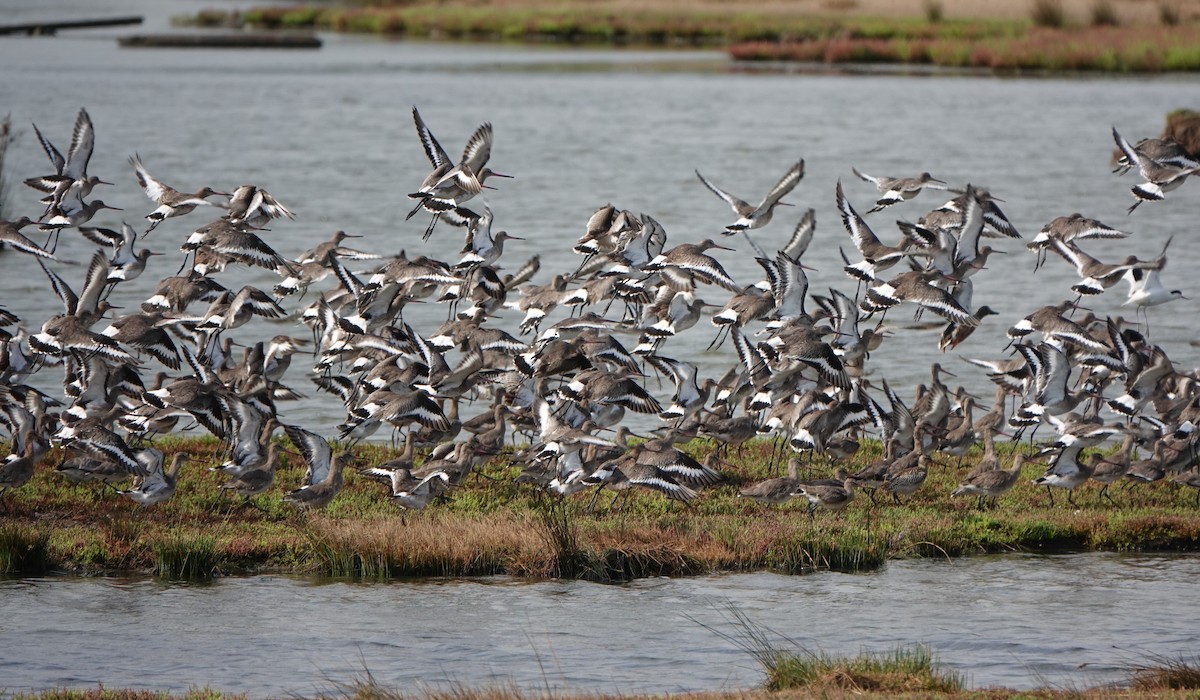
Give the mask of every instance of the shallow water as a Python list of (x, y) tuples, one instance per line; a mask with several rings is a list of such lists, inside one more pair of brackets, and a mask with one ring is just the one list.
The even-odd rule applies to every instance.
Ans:
[[(154, 174), (182, 189), (260, 183), (297, 212), (297, 221), (277, 222), (267, 239), (285, 255), (294, 255), (341, 229), (368, 236), (353, 242), (362, 249), (457, 258), (461, 232), (445, 228), (422, 244), (423, 216), (405, 222), (406, 196), (428, 171), (409, 116), (415, 103), (446, 148), (455, 153), (478, 123), (492, 121), (497, 133), (491, 165), (518, 176), (486, 194), (500, 227), (527, 240), (509, 242), (502, 264), (513, 270), (534, 253), (543, 256), (539, 284), (580, 262), (570, 249), (592, 211), (607, 202), (655, 216), (669, 232), (668, 244), (715, 236), (730, 219), (730, 210), (697, 181), (694, 168), (743, 198), (758, 199), (798, 157), (806, 159), (807, 175), (771, 224), (756, 236), (766, 250), (784, 241), (806, 206), (817, 209), (818, 234), (807, 256), (813, 292), (855, 289), (841, 271), (838, 249), (851, 247), (834, 207), (833, 187), (840, 178), (858, 209), (868, 209), (875, 191), (850, 173), (851, 164), (874, 174), (903, 175), (928, 170), (952, 183), (985, 185), (1004, 200), (1003, 209), (1027, 238), (1054, 217), (1079, 211), (1135, 233), (1125, 241), (1087, 243), (1086, 249), (1104, 261), (1130, 253), (1152, 258), (1175, 235), (1165, 282), (1194, 298), (1151, 310), (1152, 335), (1182, 368), (1194, 365), (1196, 297), (1190, 270), (1200, 254), (1192, 229), (1198, 194), (1192, 183), (1126, 217), (1133, 177), (1110, 174), (1113, 124), (1132, 139), (1160, 132), (1165, 113), (1194, 99), (1197, 76), (1075, 79), (862, 76), (841, 74), (743, 74), (719, 53), (434, 44), (331, 35), (321, 50), (292, 52), (119, 49), (114, 36), (165, 29), (168, 16), (192, 11), (208, 3), (107, 0), (88, 16), (144, 11), (147, 27), (0, 40), (4, 101), (23, 133), (9, 154), (10, 172), (20, 177), (43, 172), (47, 165), (28, 126), (32, 121), (65, 149), (78, 106), (87, 106), (99, 133), (91, 170), (119, 184), (96, 193), (125, 212), (108, 212), (94, 223), (112, 226), (151, 211), (125, 161), (137, 151)], [(959, 349), (959, 356), (999, 357), (1007, 327), (1036, 308), (1065, 297), (1074, 273), (1056, 258), (1033, 278), (1032, 259), (1019, 242), (1000, 242), (1011, 255), (995, 257), (976, 279), (975, 302), (1001, 311)], [(908, 396), (936, 358), (937, 331), (901, 330), (871, 357), (872, 372)], [(0, 255), (0, 300), (34, 327), (60, 307), (40, 273), (23, 256)], [(701, 365), (701, 375), (720, 375), (735, 359), (731, 345), (704, 353), (715, 330), (704, 321), (663, 351)], [(311, 398), (281, 407), (282, 419), (326, 430), (344, 416), (335, 401), (315, 398), (299, 361), (286, 380)], [(152, 260), (148, 274), (116, 291), (113, 302), (131, 309), (148, 296), (155, 279), (175, 273), (178, 253)], [(914, 220), (941, 202), (936, 192), (870, 218), (885, 240), (897, 237), (892, 220)], [(164, 223), (151, 236), (149, 246), (168, 253), (207, 218), (204, 211)], [(716, 252), (736, 280), (747, 285), (763, 277), (744, 240), (730, 238), (736, 253)], [(297, 325), (256, 322), (231, 334), (246, 344), (283, 332), (306, 335)], [(443, 307), (411, 306), (405, 318), (427, 334), (446, 316)], [(33, 192), (17, 184), (9, 192), (9, 217), (38, 213)], [(1130, 315), (1122, 286), (1088, 303), (1097, 312)], [(232, 269), (218, 277), (226, 286), (275, 283), (271, 273)], [(961, 384), (990, 396), (982, 373), (955, 362)], [(69, 232), (59, 249), (68, 257), (87, 259), (91, 245)], [(63, 3), (38, 11), (25, 8), (12, 21), (68, 11)], [(912, 312), (902, 308), (889, 314), (888, 322), (902, 325)], [(722, 305), (729, 294), (714, 288), (701, 296)], [(18, 12), (16, 0), (0, 0), (0, 10)], [(82, 270), (63, 268), (69, 282), (82, 277)], [(510, 310), (500, 324), (512, 328), (518, 315)], [(58, 372), (48, 370), (41, 379), (52, 387)]]
[(875, 573), (786, 576), (764, 573), (637, 581), (618, 586), (562, 581), (524, 582), (505, 578), (364, 584), (272, 576), (220, 579), (210, 585), (168, 584), (145, 579), (61, 578), (0, 581), (0, 635), (6, 642), (0, 665), (6, 691), (96, 685), (179, 691), (202, 685), (255, 697), (310, 694), (370, 675), (386, 687), (509, 684), (532, 691), (549, 688), (580, 692), (657, 693), (746, 688), (763, 681), (753, 660), (722, 634), (740, 634), (729, 613), (731, 605), (756, 624), (809, 649), (836, 654), (891, 650), (900, 645), (926, 643), (947, 669), (963, 674), (972, 687), (1088, 686), (1122, 680), (1123, 668), (1150, 655), (1194, 654), (1200, 607), (1192, 583), (1200, 572), (1200, 555), (1081, 554), (1077, 555), (1004, 555), (960, 559), (898, 561)]

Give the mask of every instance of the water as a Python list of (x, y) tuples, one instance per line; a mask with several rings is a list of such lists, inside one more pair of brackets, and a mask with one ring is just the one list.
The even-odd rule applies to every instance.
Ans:
[(925, 642), (947, 669), (965, 674), (971, 686), (1037, 687), (1047, 684), (1082, 686), (1121, 681), (1126, 666), (1155, 655), (1195, 654), (1194, 624), (1200, 609), (1190, 584), (1200, 572), (1200, 557), (1193, 555), (1084, 554), (1061, 556), (1015, 555), (893, 562), (880, 572), (858, 575), (827, 573), (797, 577), (762, 573), (675, 579), (650, 579), (619, 586), (557, 581), (530, 583), (507, 579), (359, 584), (273, 576), (221, 579), (211, 585), (175, 585), (143, 579), (36, 579), (0, 581), (0, 637), (6, 641), (0, 669), (7, 691), (96, 685), (180, 691), (199, 684), (258, 697), (310, 694), (370, 674), (387, 687), (509, 684), (534, 691), (548, 687), (585, 693), (663, 693), (746, 688), (762, 682), (761, 671), (741, 649), (712, 630), (737, 635), (728, 613), (731, 604), (756, 623), (813, 650), (842, 655)]
[[(875, 191), (850, 173), (851, 164), (873, 174), (904, 175), (927, 169), (946, 181), (987, 186), (1004, 200), (1003, 208), (1027, 239), (1054, 217), (1078, 211), (1135, 233), (1126, 241), (1086, 243), (1086, 249), (1104, 261), (1130, 253), (1152, 258), (1175, 235), (1165, 282), (1194, 298), (1151, 310), (1152, 334), (1181, 369), (1194, 366), (1193, 326), (1199, 294), (1189, 272), (1198, 254), (1191, 217), (1199, 198), (1192, 183), (1126, 217), (1133, 178), (1110, 174), (1113, 124), (1131, 139), (1158, 133), (1168, 110), (1193, 105), (1197, 76), (1076, 79), (861, 76), (838, 74), (746, 74), (718, 53), (475, 46), (328, 36), (321, 51), (299, 52), (118, 49), (114, 37), (135, 30), (115, 29), (0, 41), (4, 101), (23, 133), (9, 154), (10, 172), (20, 177), (43, 172), (47, 165), (28, 126), (32, 121), (64, 149), (79, 105), (88, 107), (99, 134), (90, 170), (118, 183), (96, 194), (126, 212), (107, 212), (94, 223), (116, 227), (122, 217), (134, 223), (153, 208), (137, 187), (126, 159), (137, 151), (154, 174), (182, 189), (262, 184), (298, 213), (298, 221), (277, 223), (267, 239), (285, 255), (295, 255), (339, 229), (368, 236), (356, 245), (383, 254), (401, 250), (457, 260), (461, 233), (445, 227), (423, 244), (424, 216), (405, 222), (411, 192), (428, 170), (409, 115), (415, 103), (446, 149), (456, 153), (475, 126), (488, 119), (497, 129), (492, 166), (518, 176), (486, 194), (500, 227), (527, 240), (509, 242), (503, 264), (513, 270), (534, 253), (543, 255), (539, 284), (580, 261), (570, 250), (591, 212), (607, 202), (655, 216), (668, 230), (670, 244), (714, 236), (732, 218), (728, 208), (699, 183), (694, 168), (737, 195), (756, 201), (798, 157), (807, 161), (807, 174), (774, 222), (756, 237), (768, 251), (786, 239), (805, 206), (817, 209), (818, 233), (807, 258), (814, 293), (833, 286), (852, 294), (854, 287), (841, 272), (838, 248), (852, 248), (834, 208), (834, 185), (840, 178), (860, 211), (869, 208)], [(960, 356), (1000, 357), (1004, 331), (1016, 320), (1067, 295), (1075, 274), (1056, 258), (1033, 278), (1032, 255), (1008, 241), (977, 280), (974, 301), (1001, 311), (959, 349)], [(871, 372), (909, 394), (936, 358), (937, 331), (900, 330), (870, 361)], [(23, 256), (0, 256), (0, 299), (33, 327), (60, 308), (38, 270)], [(730, 346), (703, 354), (714, 330), (704, 321), (663, 351), (699, 364), (702, 376), (719, 375), (736, 359)], [(88, 15), (146, 12), (149, 31), (164, 30), (167, 18), (208, 4), (110, 0)], [(344, 416), (335, 401), (311, 398), (281, 407), (282, 419), (326, 430)], [(152, 260), (147, 275), (118, 289), (113, 302), (130, 309), (149, 296), (154, 279), (175, 273), (174, 254)], [(915, 220), (942, 200), (934, 192), (869, 219), (884, 239), (896, 240), (895, 219)], [(202, 211), (162, 224), (150, 238), (150, 247), (169, 253), (209, 215)], [(763, 278), (744, 240), (724, 239), (739, 252), (716, 254), (742, 285)], [(256, 322), (231, 334), (248, 344), (282, 332), (306, 334), (298, 325)], [(248, 282), (267, 288), (278, 279), (264, 271), (229, 270), (218, 278), (231, 288)], [(32, 191), (17, 184), (8, 195), (9, 217), (39, 213)], [(446, 316), (441, 307), (418, 304), (405, 318), (427, 334)], [(1125, 313), (1123, 285), (1089, 304), (1098, 314)], [(982, 373), (955, 363), (962, 384), (986, 396), (991, 392)], [(86, 260), (91, 245), (69, 232), (60, 247), (65, 257)], [(49, 15), (73, 15), (66, 4), (24, 11), (14, 21)], [(313, 395), (297, 362), (286, 381)], [(713, 288), (701, 296), (722, 305), (729, 293)], [(62, 268), (62, 274), (77, 285), (83, 270)], [(518, 315), (510, 310), (499, 324), (513, 329)], [(887, 320), (902, 323), (911, 311), (900, 308)], [(42, 381), (52, 388), (57, 372), (43, 372)], [(0, 10), (18, 9), (14, 0), (0, 0)]]

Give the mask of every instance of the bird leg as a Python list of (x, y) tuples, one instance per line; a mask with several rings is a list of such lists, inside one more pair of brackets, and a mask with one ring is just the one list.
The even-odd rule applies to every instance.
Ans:
[(592, 512), (598, 501), (598, 499), (603, 488), (604, 484), (598, 484), (586, 510), (586, 512), (590, 514)]
[(758, 258), (766, 258), (768, 257), (761, 247), (756, 244), (750, 237), (746, 229), (742, 229), (741, 232), (751, 246)]

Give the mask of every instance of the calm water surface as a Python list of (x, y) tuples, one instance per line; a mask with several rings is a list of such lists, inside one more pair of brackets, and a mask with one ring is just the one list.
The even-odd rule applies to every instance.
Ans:
[[(88, 107), (99, 133), (91, 170), (119, 184), (96, 195), (126, 209), (96, 219), (109, 227), (151, 211), (125, 161), (137, 151), (153, 173), (182, 189), (260, 183), (297, 212), (298, 221), (277, 223), (267, 239), (285, 255), (294, 255), (341, 229), (364, 235), (359, 248), (457, 259), (461, 233), (447, 228), (422, 244), (423, 217), (404, 222), (411, 192), (428, 170), (409, 115), (415, 103), (447, 149), (456, 153), (477, 124), (491, 120), (497, 130), (492, 165), (517, 176), (486, 195), (500, 227), (526, 239), (508, 245), (503, 263), (512, 270), (534, 253), (543, 255), (538, 283), (579, 263), (570, 249), (592, 211), (607, 202), (655, 216), (667, 229), (670, 244), (714, 236), (730, 218), (730, 211), (697, 181), (694, 168), (745, 199), (758, 199), (796, 158), (807, 160), (807, 175), (789, 200), (801, 207), (783, 210), (757, 238), (768, 251), (786, 239), (805, 206), (817, 209), (818, 235), (807, 257), (814, 292), (833, 286), (852, 294), (854, 287), (841, 272), (837, 248), (851, 246), (834, 208), (834, 186), (840, 178), (860, 210), (868, 209), (875, 191), (850, 173), (851, 164), (874, 174), (902, 175), (927, 170), (950, 182), (983, 184), (1005, 200), (1004, 210), (1028, 238), (1052, 218), (1078, 211), (1135, 232), (1127, 241), (1088, 243), (1087, 250), (1103, 260), (1131, 253), (1150, 258), (1174, 235), (1165, 282), (1194, 298), (1151, 310), (1153, 336), (1182, 368), (1193, 367), (1197, 289), (1191, 273), (1200, 255), (1193, 228), (1199, 188), (1189, 185), (1127, 217), (1132, 179), (1110, 174), (1113, 124), (1131, 138), (1157, 134), (1169, 109), (1195, 105), (1197, 76), (1079, 79), (1019, 79), (742, 73), (718, 53), (588, 50), (431, 44), (328, 35), (320, 51), (296, 52), (119, 49), (113, 37), (133, 31), (163, 30), (170, 15), (190, 12), (209, 3), (106, 0), (89, 15), (145, 12), (148, 27), (0, 40), (1, 94), (22, 133), (9, 155), (11, 172), (22, 177), (44, 171), (47, 164), (28, 126), (32, 121), (65, 149), (78, 106)], [(975, 301), (1001, 311), (959, 349), (962, 356), (999, 356), (1005, 329), (1021, 317), (1066, 295), (1074, 273), (1056, 258), (1034, 279), (1031, 255), (1018, 243), (1001, 243), (1010, 255), (996, 257), (976, 279)], [(909, 394), (937, 357), (936, 332), (903, 330), (872, 357), (873, 372)], [(35, 326), (59, 308), (45, 281), (22, 256), (0, 256), (0, 300)], [(731, 347), (703, 353), (714, 330), (703, 322), (667, 349), (715, 375), (736, 361)], [(335, 402), (314, 398), (281, 407), (281, 419), (327, 429), (344, 416)], [(148, 296), (155, 279), (175, 273), (178, 253), (153, 259), (149, 273), (117, 290), (113, 302), (131, 308)], [(914, 220), (941, 202), (928, 194), (870, 219), (885, 239), (896, 238), (895, 218)], [(206, 219), (202, 212), (162, 224), (151, 237), (150, 247), (169, 252)], [(726, 239), (738, 252), (716, 254), (741, 284), (763, 277), (744, 240)], [(19, 19), (69, 12), (70, 2), (41, 7), (0, 0), (0, 9)], [(257, 322), (232, 333), (245, 344), (301, 328)], [(271, 286), (278, 278), (260, 271), (230, 270), (218, 277), (224, 284)], [(445, 309), (419, 304), (405, 318), (427, 334), (444, 318)], [(11, 216), (39, 213), (31, 190), (14, 186), (8, 197)], [(1098, 314), (1123, 313), (1124, 285), (1089, 303)], [(87, 258), (91, 245), (69, 233), (60, 247), (66, 257)], [(990, 395), (985, 377), (961, 366), (959, 382)], [(313, 394), (296, 362), (288, 381), (302, 391)], [(713, 289), (704, 298), (722, 305), (728, 293)], [(518, 317), (511, 311), (499, 323), (511, 329)], [(888, 321), (904, 322), (909, 311), (900, 309)], [(67, 279), (82, 278), (82, 270), (65, 269)]]
[(751, 687), (763, 679), (751, 658), (713, 630), (737, 635), (727, 610), (734, 605), (753, 621), (810, 649), (849, 654), (925, 642), (948, 668), (965, 674), (972, 686), (1091, 685), (1122, 680), (1122, 668), (1151, 654), (1195, 654), (1200, 601), (1192, 591), (1200, 566), (1198, 556), (1083, 554), (1064, 556), (1006, 555), (943, 561), (899, 561), (876, 573), (856, 575), (829, 573), (796, 577), (765, 573), (676, 579), (651, 579), (620, 586), (558, 581), (529, 583), (505, 579), (375, 584), (333, 583), (274, 576), (222, 579), (211, 585), (174, 585), (139, 579), (41, 579), (0, 581), (0, 673), (7, 691), (98, 684), (179, 691), (198, 684), (259, 697), (310, 693), (362, 677), (364, 667), (387, 687), (511, 684), (530, 690), (550, 688), (585, 692), (662, 693)]

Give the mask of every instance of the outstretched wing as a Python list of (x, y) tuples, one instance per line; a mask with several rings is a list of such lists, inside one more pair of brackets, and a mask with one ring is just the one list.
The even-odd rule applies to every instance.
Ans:
[(435, 169), (452, 164), (450, 157), (436, 139), (420, 115), (415, 105), (412, 111), (417, 133), (427, 157)]

